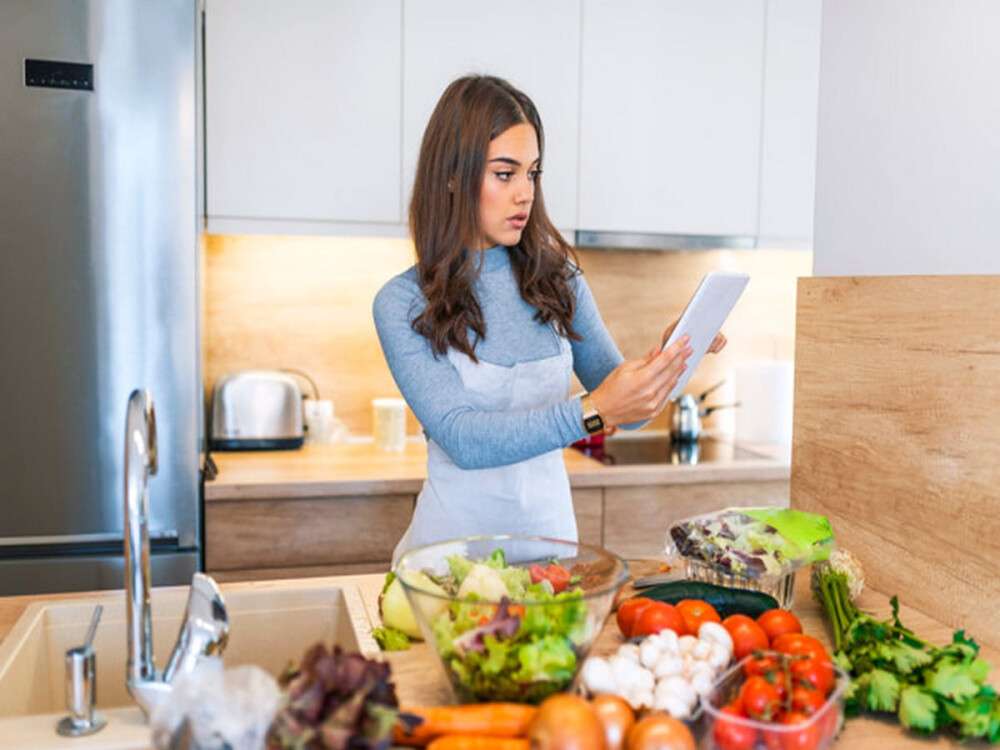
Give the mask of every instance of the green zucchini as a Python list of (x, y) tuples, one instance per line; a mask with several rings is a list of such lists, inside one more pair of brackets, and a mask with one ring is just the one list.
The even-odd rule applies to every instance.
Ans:
[(779, 607), (777, 600), (764, 592), (726, 587), (702, 582), (685, 580), (665, 583), (641, 590), (638, 596), (673, 604), (685, 599), (697, 599), (705, 601), (712, 605), (723, 619), (734, 614), (744, 614), (755, 619), (764, 612)]

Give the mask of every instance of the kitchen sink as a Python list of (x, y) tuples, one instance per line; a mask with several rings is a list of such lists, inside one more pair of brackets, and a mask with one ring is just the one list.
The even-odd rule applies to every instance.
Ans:
[[(136, 748), (149, 747), (149, 731), (125, 687), (126, 645), (125, 595), (119, 591), (86, 598), (35, 603), (28, 607), (0, 646), (0, 737), (17, 739), (17, 747)], [(314, 583), (306, 581), (240, 584), (222, 589), (230, 619), (230, 637), (223, 657), (226, 668), (254, 663), (277, 677), (290, 662), (297, 662), (309, 646), (319, 641), (372, 656), (378, 653), (358, 584), (326, 585), (319, 579)], [(81, 644), (95, 605), (102, 604), (105, 610), (94, 640), (97, 674), (96, 707), (109, 719), (107, 728), (89, 737), (68, 739), (57, 736), (53, 728), (57, 719), (66, 713), (64, 691), (64, 651)], [(187, 587), (154, 588), (152, 598), (154, 654), (157, 668), (162, 669), (174, 645), (181, 623), (187, 598)]]

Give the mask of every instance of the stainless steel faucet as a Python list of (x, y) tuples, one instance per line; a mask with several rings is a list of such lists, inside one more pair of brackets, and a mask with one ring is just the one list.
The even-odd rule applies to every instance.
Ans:
[(171, 693), (174, 679), (179, 675), (193, 670), (201, 657), (221, 653), (228, 639), (229, 625), (225, 605), (217, 585), (211, 577), (198, 573), (194, 574), (182, 626), (172, 654), (162, 674), (157, 674), (153, 657), (151, 596), (148, 479), (157, 472), (157, 450), (155, 413), (150, 393), (136, 389), (130, 395), (127, 408), (125, 441), (124, 542), (127, 642), (126, 684), (130, 693), (148, 717), (157, 704)]

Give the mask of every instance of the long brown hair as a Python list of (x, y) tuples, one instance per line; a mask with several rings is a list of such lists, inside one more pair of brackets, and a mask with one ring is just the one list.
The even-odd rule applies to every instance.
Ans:
[[(514, 125), (529, 123), (537, 134), (540, 164), (544, 157), (544, 134), (540, 116), (530, 98), (504, 80), (493, 76), (466, 76), (451, 83), (440, 98), (426, 128), (421, 145), (409, 214), (410, 228), (416, 249), (419, 282), (428, 304), (412, 324), (414, 330), (429, 339), (435, 352), (443, 355), (450, 346), (476, 360), (473, 346), (486, 336), (484, 316), (472, 288), (479, 271), (481, 256), (469, 247), (479, 236), (479, 200), (489, 142)], [(523, 299), (537, 309), (536, 321), (553, 324), (560, 334), (579, 341), (580, 337), (571, 326), (576, 301), (569, 282), (579, 265), (572, 247), (566, 243), (546, 215), (540, 179), (535, 186), (534, 201), (518, 247), (510, 249), (511, 264)], [(469, 342), (469, 330), (475, 334), (475, 341)]]

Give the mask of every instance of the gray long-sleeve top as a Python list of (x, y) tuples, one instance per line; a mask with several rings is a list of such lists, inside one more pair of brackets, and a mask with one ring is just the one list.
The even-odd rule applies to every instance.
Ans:
[[(428, 436), (462, 469), (481, 469), (519, 462), (567, 445), (585, 436), (579, 398), (568, 398), (547, 407), (517, 411), (486, 411), (476, 407), (460, 376), (447, 357), (435, 355), (428, 339), (414, 331), (411, 324), (427, 303), (420, 288), (415, 266), (387, 282), (375, 297), (373, 312), (378, 335), (394, 380)], [(561, 348), (553, 326), (535, 320), (536, 309), (521, 298), (506, 246), (497, 246), (483, 251), (482, 266), (474, 290), (483, 312), (487, 335), (474, 346), (477, 359), (504, 367), (557, 355)], [(571, 342), (574, 370), (584, 387), (593, 391), (623, 359), (602, 320), (583, 274), (577, 274), (570, 283), (577, 301), (572, 325), (583, 340)]]

